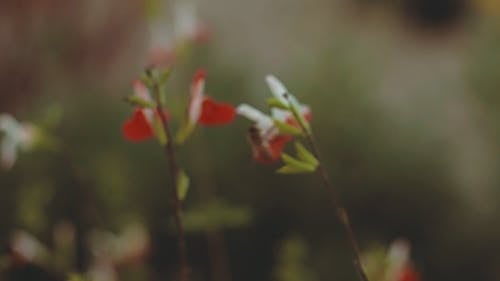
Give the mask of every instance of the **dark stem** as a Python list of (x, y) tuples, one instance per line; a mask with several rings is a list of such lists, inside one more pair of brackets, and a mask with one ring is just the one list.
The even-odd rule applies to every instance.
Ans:
[(175, 152), (173, 144), (173, 138), (167, 118), (162, 108), (159, 96), (160, 96), (159, 86), (156, 83), (154, 89), (156, 91), (157, 103), (156, 111), (159, 116), (168, 141), (164, 144), (164, 149), (168, 162), (171, 184), (172, 195), (174, 199), (174, 221), (177, 233), (178, 245), (178, 255), (180, 266), (180, 281), (189, 281), (189, 267), (187, 259), (185, 236), (181, 218), (182, 206), (178, 191), (178, 180), (179, 168), (177, 164)]
[(284, 96), (292, 107), (291, 112), (302, 130), (305, 139), (312, 150), (313, 155), (315, 156), (319, 163), (317, 171), (324, 185), (328, 190), (330, 194), (331, 202), (335, 210), (336, 215), (342, 226), (350, 243), (353, 254), (352, 261), (361, 281), (369, 281), (362, 265), (360, 252), (347, 212), (340, 202), (334, 186), (329, 179), (328, 175), (322, 163), (323, 162), (320, 156), (320, 152), (311, 132), (301, 120), (303, 120), (299, 114), (301, 114), (294, 105), (288, 93), (284, 93)]
[(361, 263), (361, 257), (359, 247), (357, 242), (347, 213), (345, 209), (342, 205), (339, 200), (335, 189), (329, 178), (320, 158), (319, 150), (315, 142), (313, 137), (310, 133), (306, 133), (305, 139), (307, 140), (308, 144), (311, 148), (314, 155), (318, 160), (319, 164), (317, 171), (325, 187), (329, 190), (330, 194), (331, 201), (335, 210), (338, 219), (341, 223), (346, 234), (349, 240), (353, 253), (352, 261), (355, 268), (359, 276), (362, 281), (369, 281)]

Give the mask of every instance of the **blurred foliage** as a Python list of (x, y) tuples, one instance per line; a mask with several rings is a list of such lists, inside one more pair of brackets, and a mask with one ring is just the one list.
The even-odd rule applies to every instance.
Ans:
[[(251, 54), (243, 53), (256, 46), (246, 46), (230, 34), (223, 34), (207, 44), (186, 51), (181, 67), (175, 68), (167, 91), (167, 99), (173, 116), (183, 116), (191, 75), (200, 65), (208, 68), (207, 91), (230, 103), (253, 102), (264, 108), (268, 91), (262, 77), (270, 70), (276, 71), (294, 94), (313, 109), (312, 125), (329, 172), (350, 212), (356, 235), (365, 249), (374, 240), (387, 244), (396, 237), (406, 237), (412, 242), (415, 260), (425, 280), (498, 280), (500, 276), (500, 214), (498, 209), (500, 142), (500, 68), (498, 14), (494, 8), (496, 1), (475, 1), (480, 16), (468, 19), (449, 33), (427, 34), (407, 28), (385, 13), (368, 17), (353, 15), (346, 23), (324, 27), (322, 44), (306, 41), (306, 49), (281, 47), (283, 37), (297, 38), (308, 30), (285, 30), (282, 35), (265, 17), (252, 19), (261, 34), (266, 52)], [(120, 134), (120, 127), (130, 109), (120, 98), (131, 93), (130, 82), (141, 69), (147, 35), (139, 9), (127, 0), (123, 11), (107, 19), (117, 8), (88, 8), (89, 19), (74, 18), (80, 10), (63, 5), (39, 30), (36, 19), (46, 17), (52, 6), (33, 3), (17, 9), (0, 9), (11, 26), (22, 28), (8, 46), (1, 45), (2, 81), (0, 109), (15, 113), (16, 118), (39, 125), (57, 138), (62, 149), (21, 154), (10, 172), (0, 171), (0, 267), (7, 276), (18, 276), (8, 257), (12, 237), (19, 228), (31, 233), (52, 252), (63, 253), (54, 261), (62, 266), (47, 266), (44, 271), (86, 271), (97, 257), (88, 247), (88, 234), (95, 229), (116, 235), (130, 222), (140, 222), (150, 236), (151, 250), (139, 261), (118, 269), (121, 280), (157, 280), (171, 278), (177, 263), (175, 237), (170, 228), (171, 202), (164, 157), (156, 143), (128, 144)], [(248, 122), (239, 120), (229, 127), (200, 129), (179, 151), (179, 161), (189, 174), (190, 186), (185, 203), (185, 226), (189, 229), (188, 248), (194, 280), (211, 280), (207, 237), (203, 231), (217, 229), (223, 237), (232, 280), (351, 280), (355, 278), (341, 232), (318, 180), (307, 176), (275, 176), (276, 166), (263, 166), (253, 163), (245, 137)], [(59, 250), (54, 231), (65, 221), (74, 227), (74, 240), (66, 250)], [(252, 30), (245, 30), (238, 23), (213, 26), (215, 31), (233, 27), (251, 39)], [(211, 9), (220, 10), (213, 19), (224, 18), (226, 2), (218, 1)], [(283, 16), (276, 26), (302, 23), (299, 18)], [(343, 20), (344, 5), (327, 15)], [(457, 80), (447, 80), (446, 67), (451, 64)], [(287, 9), (299, 9), (302, 16), (306, 8), (286, 4)], [(235, 61), (235, 49), (245, 56)], [(276, 40), (266, 36), (266, 30), (276, 35)], [(105, 0), (115, 7), (123, 4)], [(421, 60), (424, 67), (413, 69)], [(263, 62), (260, 57), (277, 59)], [(428, 75), (437, 83), (424, 80)], [(73, 279), (86, 278), (78, 273)], [(322, 11), (330, 13), (331, 5)]]

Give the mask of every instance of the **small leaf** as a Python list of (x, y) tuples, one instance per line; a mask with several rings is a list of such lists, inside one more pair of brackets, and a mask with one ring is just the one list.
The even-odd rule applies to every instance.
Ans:
[(319, 163), (315, 156), (308, 150), (299, 142), (295, 142), (295, 148), (299, 159), (310, 164), (316, 168), (317, 167)]
[(190, 182), (190, 180), (186, 173), (182, 170), (181, 169), (178, 173), (177, 177), (177, 193), (180, 200), (183, 201), (186, 197), (189, 188)]
[(289, 167), (294, 169), (295, 170), (306, 172), (311, 172), (313, 171), (317, 168), (311, 164), (297, 159), (285, 153), (283, 153), (281, 157), (283, 161), (286, 165), (284, 166), (289, 166)]
[(158, 80), (160, 84), (160, 85), (164, 85), (170, 77), (171, 71), (168, 67), (167, 67), (160, 69), (158, 75)]
[(153, 130), (157, 139), (161, 146), (162, 145), (166, 145), (168, 141), (168, 139), (165, 131), (161, 122), (158, 118), (155, 118), (152, 125)]
[(155, 108), (156, 106), (156, 104), (154, 102), (148, 101), (136, 95), (132, 95), (132, 96), (125, 97), (124, 100), (132, 105), (144, 108)]
[(147, 70), (143, 72), (140, 77), (140, 81), (149, 89), (151, 89), (153, 86), (155, 82), (151, 72), (151, 70)]
[(283, 102), (276, 98), (269, 98), (267, 101), (268, 106), (272, 108), (277, 108), (285, 110), (290, 110), (289, 106), (283, 103)]
[(312, 172), (311, 170), (285, 165), (276, 171), (277, 173), (282, 174), (295, 174), (308, 173)]
[(273, 119), (274, 125), (279, 129), (280, 133), (284, 134), (295, 135), (293, 136), (298, 136), (302, 135), (302, 130), (289, 124), (276, 119)]
[(183, 144), (193, 132), (195, 128), (195, 125), (191, 123), (186, 123), (185, 125), (180, 128), (176, 135), (176, 139), (175, 140), (177, 144)]

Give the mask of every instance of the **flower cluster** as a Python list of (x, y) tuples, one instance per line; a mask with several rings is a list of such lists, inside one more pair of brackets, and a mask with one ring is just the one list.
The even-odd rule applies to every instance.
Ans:
[[(200, 68), (194, 75), (190, 87), (190, 94), (185, 123), (177, 135), (177, 140), (180, 144), (190, 135), (197, 124), (205, 126), (213, 126), (224, 125), (232, 122), (235, 117), (235, 110), (233, 106), (227, 103), (218, 103), (209, 96), (205, 95), (206, 71)], [(123, 134), (127, 140), (134, 142), (138, 142), (150, 139), (155, 136), (161, 140), (166, 138), (159, 123), (158, 108), (158, 103), (151, 95), (151, 87), (148, 87), (144, 81), (136, 80), (134, 83), (134, 94), (127, 99), (136, 106), (130, 118), (124, 123), (122, 128)], [(161, 108), (167, 118), (170, 119), (170, 114), (165, 109)]]
[(272, 163), (282, 159), (285, 164), (278, 172), (285, 173), (297, 173), (310, 172), (314, 171), (319, 163), (316, 158), (299, 142), (295, 143), (297, 154), (297, 159), (283, 152), (286, 144), (290, 142), (296, 137), (310, 137), (310, 122), (312, 117), (310, 108), (306, 105), (300, 103), (275, 76), (267, 75), (266, 81), (273, 96), (268, 101), (271, 113), (268, 115), (247, 104), (242, 104), (237, 107), (237, 113), (245, 117), (255, 123), (250, 127), (248, 135), (249, 143), (251, 144), (253, 157), (257, 162), (264, 163)]
[(374, 248), (364, 253), (363, 258), (363, 262), (366, 266), (367, 272), (370, 278), (369, 279), (373, 281), (421, 281), (422, 279), (419, 272), (415, 268), (410, 257), (410, 243), (405, 239), (399, 238), (392, 242), (387, 249), (380, 247)]

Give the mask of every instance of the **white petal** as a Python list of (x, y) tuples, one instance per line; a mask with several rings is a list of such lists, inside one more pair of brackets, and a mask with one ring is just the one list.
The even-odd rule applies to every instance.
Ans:
[(278, 120), (284, 122), (293, 115), (288, 111), (276, 108), (273, 108), (272, 107), (271, 112), (273, 118)]
[(404, 239), (397, 239), (391, 244), (388, 250), (387, 257), (387, 265), (386, 274), (387, 280), (396, 280), (400, 275), (402, 271), (409, 262), (410, 249), (410, 245), (408, 241)]
[(133, 83), (134, 94), (138, 97), (149, 102), (153, 102), (153, 100), (149, 91), (147, 87), (139, 80), (135, 80)]
[(0, 163), (3, 168), (7, 170), (9, 170), (14, 164), (17, 158), (17, 149), (18, 143), (12, 139), (10, 138), (4, 138), (0, 146)]
[(202, 105), (204, 97), (205, 78), (199, 78), (194, 81), (191, 87), (191, 94), (189, 108), (189, 120), (192, 124), (196, 123), (201, 115)]
[(288, 93), (288, 91), (281, 81), (276, 78), (275, 76), (271, 75), (267, 75), (266, 77), (266, 81), (273, 95), (284, 104), (287, 105), (289, 104), (288, 100), (284, 97), (284, 94)]
[(174, 4), (174, 25), (175, 35), (176, 39), (183, 39), (191, 37), (195, 34), (198, 25), (198, 21), (196, 11), (196, 6), (192, 1), (178, 0)]
[(170, 15), (171, 11), (169, 5), (167, 5), (166, 1), (157, 1), (158, 6), (152, 19), (148, 21), (148, 27), (150, 35), (150, 50), (163, 49), (170, 49), (174, 46), (173, 30), (170, 26)]
[(257, 109), (247, 104), (241, 104), (235, 109), (238, 114), (243, 116), (256, 123), (257, 128), (262, 131), (266, 131), (270, 129), (270, 128), (274, 126), (274, 123), (272, 119), (267, 115), (263, 113)]
[(0, 131), (2, 131), (7, 135), (11, 137), (18, 135), (18, 131), (21, 130), (21, 125), (15, 118), (8, 114), (1, 114), (0, 117)]
[[(146, 101), (150, 102), (154, 102), (152, 97), (148, 89), (144, 84), (144, 83), (139, 80), (135, 80), (133, 83), (134, 94), (138, 97)], [(150, 124), (152, 124), (154, 120), (154, 110), (149, 108), (143, 108), (142, 111), (147, 120)]]
[(11, 244), (12, 249), (15, 253), (19, 255), (24, 259), (28, 261), (33, 261), (37, 258), (42, 256), (46, 254), (46, 250), (44, 246), (32, 235), (24, 231), (16, 231), (12, 239)]

